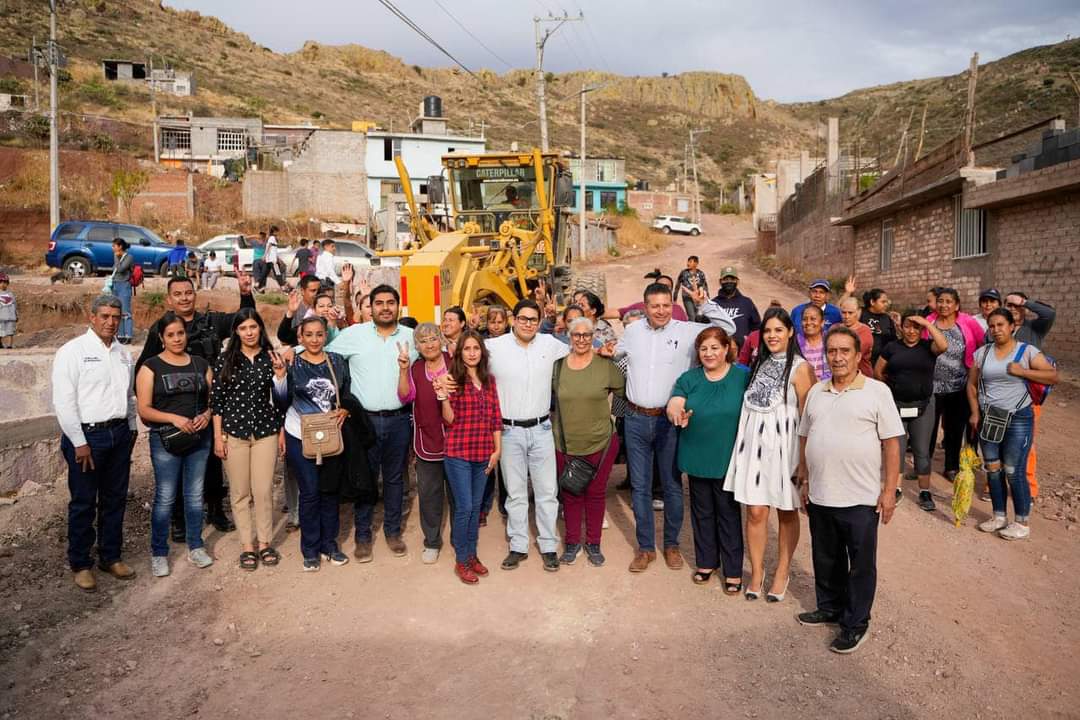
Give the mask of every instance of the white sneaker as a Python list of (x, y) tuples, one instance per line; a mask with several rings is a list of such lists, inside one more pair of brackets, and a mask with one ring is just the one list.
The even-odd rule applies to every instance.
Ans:
[(422, 552), (422, 562), (425, 564), (434, 564), (437, 562), (440, 552), (438, 548), (425, 548)]
[(664, 501), (661, 499), (654, 499), (652, 502), (652, 507), (654, 511), (660, 511), (664, 510)]
[(994, 517), (978, 525), (978, 529), (984, 532), (991, 533), (996, 532), (1006, 527), (1008, 523), (1005, 517), (995, 515)]
[(609, 522), (607, 514), (605, 513), (603, 518), (602, 525), (602, 529), (608, 529), (609, 527)]
[(1026, 525), (1015, 522), (1013, 522), (999, 532), (1000, 537), (1007, 540), (1016, 540), (1025, 539), (1030, 536), (1030, 528)]
[(152, 556), (151, 561), (151, 565), (152, 575), (155, 577), (165, 577), (170, 575), (170, 570), (168, 558), (164, 556)]
[(213, 559), (204, 548), (197, 548), (197, 549), (189, 551), (188, 556), (189, 561), (198, 568), (203, 569), (210, 567), (213, 563)]

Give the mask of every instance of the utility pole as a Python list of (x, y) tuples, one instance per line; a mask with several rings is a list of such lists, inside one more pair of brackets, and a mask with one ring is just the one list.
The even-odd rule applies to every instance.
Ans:
[(60, 62), (60, 52), (56, 40), (57, 10), (57, 0), (50, 0), (50, 37), (48, 53), (50, 80), (50, 231), (55, 230), (60, 221), (59, 188), (58, 109), (58, 74)]
[(689, 145), (694, 186), (694, 198), (695, 222), (701, 223), (700, 198), (700, 189), (696, 164), (696, 151), (694, 143), (696, 135), (707, 133), (709, 129), (701, 129), (695, 130), (691, 129), (689, 132)]
[[(550, 16), (546, 18), (533, 17), (536, 46), (536, 57), (537, 89), (542, 152), (547, 152), (549, 148), (549, 141), (546, 108), (546, 83), (543, 68), (543, 62), (544, 48), (547, 41), (561, 26), (567, 22), (581, 21), (585, 18), (582, 11), (577, 17), (570, 17), (565, 11), (562, 16)], [(555, 23), (554, 27), (546, 29), (541, 33), (541, 23)]]
[(585, 169), (586, 155), (586, 94), (599, 89), (602, 85), (587, 86), (584, 82), (580, 91), (581, 103), (580, 149), (581, 171), (579, 181), (581, 196), (579, 207), (579, 259), (584, 260), (586, 256), (586, 243), (587, 223), (585, 202), (586, 194), (586, 173)]
[(963, 135), (963, 154), (964, 164), (969, 167), (974, 165), (974, 154), (972, 150), (975, 112), (975, 98), (978, 70), (978, 52), (973, 54), (970, 64), (967, 102)]
[(34, 103), (34, 112), (40, 111), (39, 93), (38, 56), (38, 50), (36, 40), (36, 35), (32, 39), (30, 58), (33, 65)]
[(1080, 126), (1080, 81), (1078, 81), (1076, 76), (1071, 72), (1069, 72), (1069, 77), (1073, 85), (1074, 91), (1076, 92), (1078, 99), (1078, 126)]
[(152, 117), (153, 146), (154, 148), (154, 163), (157, 164), (160, 160), (160, 144), (158, 124), (158, 110), (155, 89), (153, 82), (153, 61), (151, 56), (149, 63), (150, 74), (149, 91), (151, 103)]

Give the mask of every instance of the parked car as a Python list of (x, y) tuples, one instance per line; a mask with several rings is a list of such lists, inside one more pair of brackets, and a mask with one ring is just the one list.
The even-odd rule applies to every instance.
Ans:
[[(217, 257), (225, 261), (225, 274), (234, 274), (236, 266), (246, 272), (252, 272), (253, 268), (254, 250), (252, 244), (252, 239), (242, 234), (233, 233), (215, 236), (194, 248), (201, 261), (205, 261), (211, 251), (215, 251)], [(278, 255), (279, 263), (284, 261), (285, 252), (292, 252), (289, 246), (279, 246)]]
[[(336, 250), (334, 262), (336, 271), (339, 276), (343, 265), (347, 262), (358, 268), (377, 266), (396, 266), (401, 264), (401, 258), (382, 258), (378, 257), (375, 250), (362, 243), (351, 240), (335, 238)], [(288, 274), (291, 278), (299, 273), (298, 264), (295, 257), (296, 248), (290, 248), (285, 251), (279, 252), (279, 259), (285, 262)]]
[(685, 233), (694, 236), (700, 235), (702, 231), (700, 224), (694, 222), (689, 218), (679, 216), (665, 215), (661, 215), (656, 217), (653, 221), (652, 227), (666, 234), (674, 232), (679, 233)]
[(60, 268), (74, 276), (86, 276), (109, 273), (115, 263), (111, 244), (116, 237), (128, 242), (133, 261), (143, 269), (144, 274), (164, 275), (168, 268), (167, 256), (174, 246), (166, 243), (152, 231), (140, 226), (99, 221), (67, 221), (59, 224), (52, 234), (45, 257), (48, 267)]

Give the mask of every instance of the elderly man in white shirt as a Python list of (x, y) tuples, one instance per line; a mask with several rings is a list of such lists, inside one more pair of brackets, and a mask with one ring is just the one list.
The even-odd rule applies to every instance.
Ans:
[(501, 468), (509, 497), (506, 503), (509, 552), (500, 567), (511, 571), (527, 558), (529, 542), (528, 505), (528, 481), (532, 481), (537, 531), (537, 540), (545, 571), (555, 571), (559, 569), (557, 523), (558, 506), (555, 451), (550, 415), (553, 367), (555, 363), (569, 353), (569, 346), (550, 335), (538, 334), (542, 313), (537, 303), (529, 298), (518, 302), (513, 311), (512, 332), (486, 340), (491, 372), (496, 381), (503, 424)]
[(655, 454), (664, 496), (664, 559), (670, 569), (679, 569), (684, 565), (679, 549), (679, 537), (683, 521), (683, 494), (680, 477), (675, 468), (677, 440), (676, 430), (666, 416), (665, 408), (676, 380), (696, 361), (694, 341), (700, 332), (711, 325), (718, 326), (733, 337), (736, 327), (727, 310), (708, 300), (700, 287), (693, 298), (700, 314), (710, 320), (709, 324), (672, 319), (672, 290), (664, 284), (654, 283), (645, 288), (644, 300), (647, 323), (637, 322), (627, 328), (616, 346), (614, 357), (627, 360), (627, 409), (624, 424), (633, 513), (635, 517), (637, 550), (629, 568), (630, 572), (643, 572), (656, 557), (654, 514), (651, 501), (653, 459)]
[[(52, 374), (53, 406), (62, 432), (61, 450), (68, 465), (68, 481), (71, 498), (68, 511), (68, 559), (77, 587), (88, 592), (96, 589), (91, 552), (96, 540), (99, 568), (118, 579), (132, 579), (136, 573), (122, 561), (123, 523), (128, 489), (131, 453), (137, 435), (135, 394), (133, 390), (134, 362), (128, 349), (115, 339), (122, 313), (120, 300), (105, 294), (93, 300), (88, 332), (64, 344), (55, 355)], [(95, 534), (94, 518), (100, 518)]]
[(334, 260), (334, 256), (336, 253), (336, 243), (331, 239), (325, 239), (322, 244), (322, 249), (319, 253), (316, 260), (315, 274), (322, 282), (324, 287), (328, 289), (332, 289), (341, 282), (341, 278), (338, 276)]

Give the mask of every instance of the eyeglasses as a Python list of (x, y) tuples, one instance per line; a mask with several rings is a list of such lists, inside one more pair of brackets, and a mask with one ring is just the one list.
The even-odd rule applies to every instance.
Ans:
[(539, 316), (535, 317), (516, 315), (515, 320), (523, 324), (536, 324), (540, 322)]
[(592, 338), (595, 334), (591, 333), (572, 333), (571, 338), (575, 340), (588, 340)]

